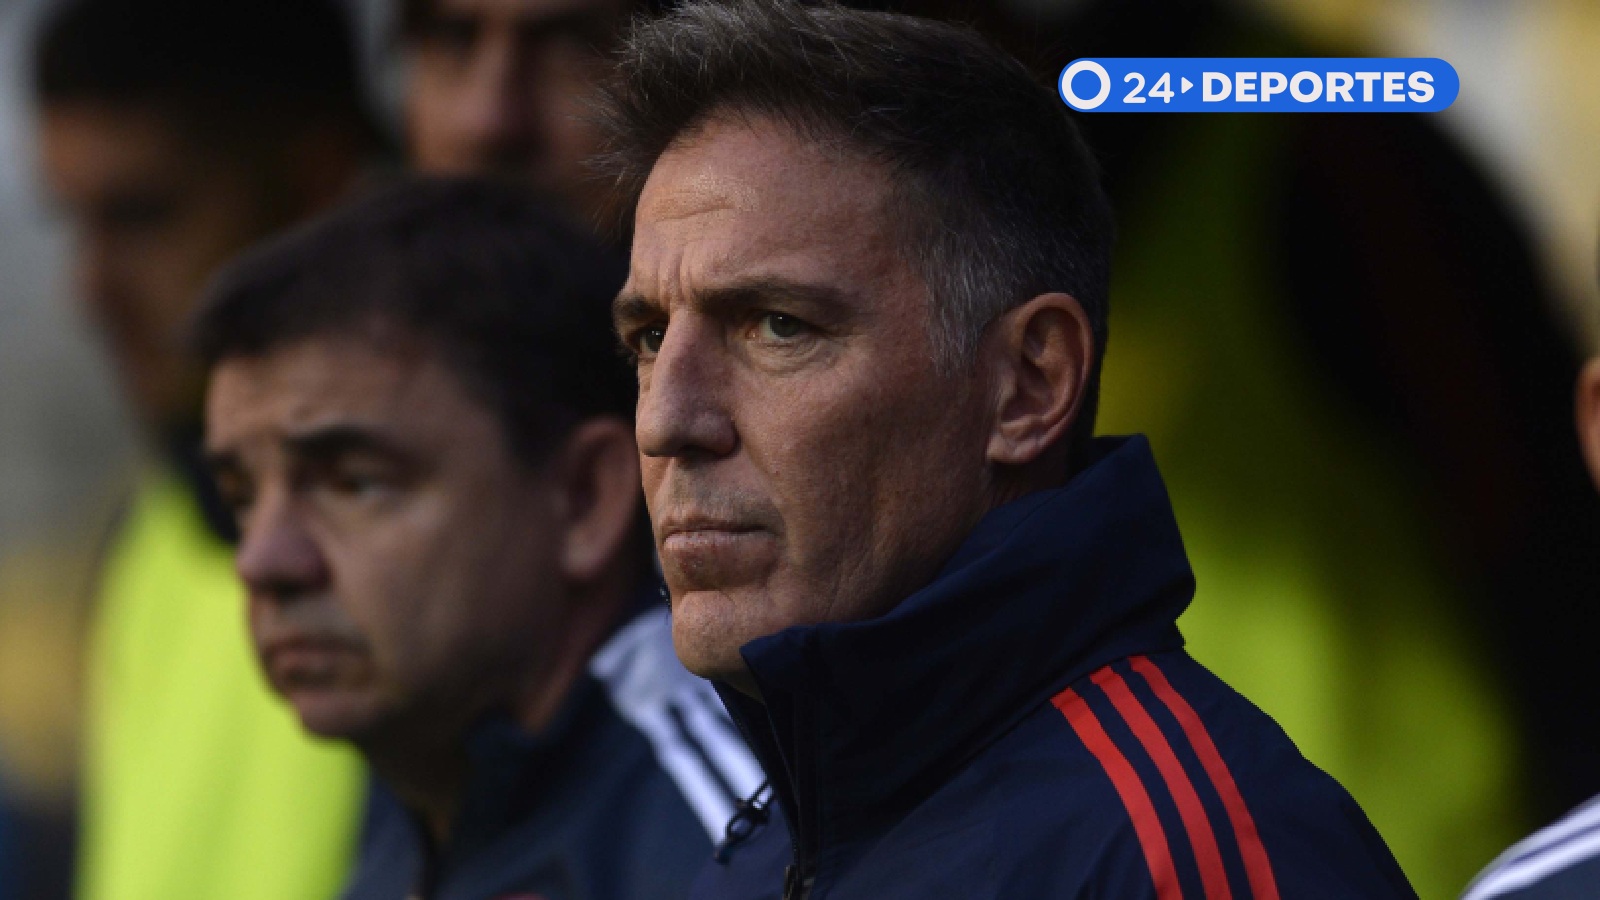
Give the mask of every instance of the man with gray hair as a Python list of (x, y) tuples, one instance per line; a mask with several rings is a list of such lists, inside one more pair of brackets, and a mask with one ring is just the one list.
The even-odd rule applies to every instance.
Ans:
[(644, 484), (671, 599), (675, 648), (688, 669), (713, 680), (762, 761), (793, 844), (751, 812), (698, 884), (699, 897), (770, 897), (781, 884), (785, 898), (1414, 897), (1381, 839), (1342, 788), (1301, 756), (1275, 723), (1185, 654), (1175, 622), (1194, 586), (1163, 484), (1144, 438), (1092, 438), (1097, 379), (1105, 344), (1112, 219), (1091, 155), (1058, 100), (1012, 59), (961, 29), (896, 15), (753, 0), (692, 4), (634, 29), (607, 97), (608, 167), (633, 234), (630, 278), (612, 308), (619, 334), (635, 357), (640, 391), (636, 426)]

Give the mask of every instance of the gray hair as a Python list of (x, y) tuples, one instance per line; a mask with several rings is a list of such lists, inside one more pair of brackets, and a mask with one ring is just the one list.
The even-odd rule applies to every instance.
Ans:
[(597, 166), (614, 184), (619, 223), (625, 231), (650, 170), (672, 142), (721, 113), (771, 117), (816, 140), (837, 141), (887, 167), (893, 179), (890, 216), (902, 252), (929, 289), (936, 363), (948, 374), (972, 363), (983, 332), (1000, 315), (1039, 294), (1061, 290), (1080, 301), (1092, 325), (1095, 359), (1085, 403), (1069, 441), (1074, 453), (1092, 434), (1100, 367), (1107, 336), (1109, 270), (1114, 225), (1095, 161), (1061, 101), (1017, 61), (968, 29), (902, 15), (846, 9), (833, 2), (803, 5), (785, 0), (693, 0), (662, 17), (637, 19), (619, 54), (617, 71), (602, 96), (599, 117), (609, 143)]

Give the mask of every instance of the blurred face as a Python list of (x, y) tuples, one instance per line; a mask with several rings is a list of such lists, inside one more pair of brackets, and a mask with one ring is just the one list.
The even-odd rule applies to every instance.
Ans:
[(494, 171), (522, 177), (568, 198), (582, 210), (594, 202), (580, 163), (598, 148), (595, 131), (583, 122), (584, 98), (604, 72), (601, 54), (623, 22), (629, 4), (621, 0), (432, 0), (432, 25), (413, 41), (411, 80), (407, 100), (409, 136), (415, 163), (426, 170), (460, 173)]
[(1600, 357), (1589, 359), (1581, 372), (1576, 389), (1576, 421), (1580, 445), (1593, 480), (1600, 487)]
[(107, 342), (136, 408), (147, 421), (159, 423), (193, 416), (200, 401), (201, 376), (180, 350), (180, 331), (198, 295), (215, 268), (267, 230), (270, 224), (260, 201), (261, 189), (243, 164), (197, 146), (158, 113), (140, 109), (116, 109), (95, 104), (62, 103), (45, 107), (41, 123), (41, 160), (49, 189), (75, 236), (74, 263), (78, 293)]
[(308, 731), (369, 746), (434, 740), (451, 735), (491, 704), (505, 702), (509, 691), (548, 656), (564, 596), (559, 570), (554, 492), (543, 475), (520, 464), (509, 454), (497, 416), (465, 391), (452, 371), (420, 346), (377, 346), (358, 338), (313, 338), (258, 357), (225, 359), (215, 370), (207, 402), (207, 448), (219, 486), (237, 513), (242, 533), (236, 565), (248, 592), (250, 631), (271, 686), (292, 703)]
[(758, 120), (754, 125), (714, 123), (661, 156), (639, 202), (629, 282), (614, 306), (619, 332), (638, 356), (639, 399), (637, 430), (646, 495), (674, 608), (674, 639), (689, 669), (751, 690), (738, 649), (746, 642), (796, 624), (865, 619), (881, 614), (929, 579), (985, 511), (988, 390), (977, 375), (942, 376), (934, 368), (926, 290), (896, 250), (886, 214), (886, 175), (877, 165), (798, 139), (780, 126)]

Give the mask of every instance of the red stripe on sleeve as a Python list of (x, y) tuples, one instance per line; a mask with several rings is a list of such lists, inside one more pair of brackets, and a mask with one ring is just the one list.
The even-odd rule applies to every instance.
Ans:
[(1054, 697), (1052, 702), (1065, 717), (1080, 739), (1095, 757), (1111, 780), (1130, 817), (1153, 881), (1158, 900), (1182, 900), (1182, 893), (1164, 832), (1147, 792), (1134, 769), (1104, 730), (1094, 713), (1077, 693), (1068, 687)]
[(1254, 900), (1278, 900), (1279, 896), (1271, 863), (1249, 810), (1227, 766), (1202, 720), (1189, 704), (1171, 685), (1159, 667), (1145, 656), (1136, 656), (1131, 659), (1132, 666), (1145, 680), (1178, 721), (1223, 802), (1240, 848)]
[(1103, 689), (1156, 765), (1177, 806), (1197, 862), (1207, 900), (1231, 900), (1231, 891), (1219, 848), (1207, 814), (1190, 779), (1162, 732), (1120, 675), (1108, 666), (1095, 673), (1091, 680)]

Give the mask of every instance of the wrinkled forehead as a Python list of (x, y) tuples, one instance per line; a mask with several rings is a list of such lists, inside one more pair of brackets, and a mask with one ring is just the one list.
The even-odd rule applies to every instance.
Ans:
[(647, 295), (667, 297), (704, 288), (709, 283), (754, 273), (820, 280), (872, 278), (898, 259), (887, 213), (890, 194), (888, 170), (884, 166), (834, 143), (812, 140), (773, 120), (721, 118), (699, 127), (674, 143), (657, 161), (638, 201), (629, 289)]
[(412, 428), (451, 415), (453, 409), (472, 402), (440, 360), (421, 341), (402, 337), (340, 335), (305, 339), (257, 354), (225, 357), (212, 370), (206, 413), (207, 444), (213, 447), (248, 440), (272, 440), (300, 430), (331, 424), (359, 424), (389, 428)]

